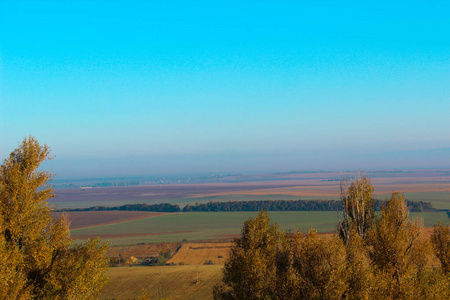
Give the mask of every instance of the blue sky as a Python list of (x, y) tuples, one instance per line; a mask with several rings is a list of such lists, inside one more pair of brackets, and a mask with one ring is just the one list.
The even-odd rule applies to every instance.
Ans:
[(450, 3), (446, 1), (251, 1), (9, 1), (0, 3), (0, 155), (3, 159), (29, 133), (50, 146), (57, 158), (50, 164), (58, 176), (67, 177), (133, 175), (186, 172), (258, 172), (287, 170), (450, 167)]

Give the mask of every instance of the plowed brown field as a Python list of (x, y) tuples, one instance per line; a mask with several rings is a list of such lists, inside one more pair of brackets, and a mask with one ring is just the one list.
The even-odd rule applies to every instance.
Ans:
[(70, 222), (71, 222), (70, 227), (71, 230), (76, 229), (86, 228), (98, 226), (103, 225), (115, 224), (123, 222), (131, 221), (153, 217), (158, 216), (165, 214), (165, 213), (150, 212), (140, 211), (84, 211), (86, 212), (80, 211), (82, 212), (55, 212), (54, 215), (55, 218), (60, 218), (63, 214), (67, 215)]

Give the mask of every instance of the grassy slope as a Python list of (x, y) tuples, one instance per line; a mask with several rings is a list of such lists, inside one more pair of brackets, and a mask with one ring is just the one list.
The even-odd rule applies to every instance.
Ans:
[[(137, 298), (141, 293), (143, 289), (147, 289), (147, 294), (151, 295), (152, 299), (168, 298), (171, 299), (212, 299), (212, 287), (221, 280), (222, 274), (221, 270), (223, 265), (203, 265), (199, 266), (185, 265), (187, 266), (139, 267), (127, 267), (111, 268), (106, 272), (110, 279), (109, 283), (103, 290), (99, 298), (102, 299), (130, 299)], [(198, 269), (198, 277), (200, 282), (196, 285), (197, 273)]]

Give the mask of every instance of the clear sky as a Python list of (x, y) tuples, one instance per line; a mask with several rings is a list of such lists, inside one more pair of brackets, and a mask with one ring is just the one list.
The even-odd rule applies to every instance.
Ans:
[(56, 158), (50, 165), (59, 177), (134, 175), (186, 172), (257, 172), (290, 170), (427, 168), (450, 167), (450, 1), (132, 1), (17, 1), (0, 1), (0, 158), (5, 158), (25, 136), (32, 135), (51, 147)]

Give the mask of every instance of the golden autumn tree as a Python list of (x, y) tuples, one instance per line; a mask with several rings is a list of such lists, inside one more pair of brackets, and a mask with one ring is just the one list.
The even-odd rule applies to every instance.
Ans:
[(0, 299), (93, 299), (107, 280), (104, 273), (107, 267), (107, 262), (104, 255), (108, 247), (98, 239), (90, 240), (85, 244), (72, 247), (68, 222), (65, 216), (54, 221), (48, 199), (54, 197), (53, 190), (49, 185), (52, 175), (48, 172), (39, 170), (40, 164), (50, 158), (50, 150), (46, 145), (41, 146), (36, 139), (30, 136), (24, 139), (18, 148), (12, 152), (0, 167)]
[(341, 240), (336, 236), (330, 239), (320, 238), (315, 229), (311, 229), (304, 238), (301, 234), (297, 234), (293, 241), (292, 254), (293, 252), (293, 263), (292, 265), (296, 275), (295, 282), (296, 290), (286, 299), (318, 299), (341, 299), (347, 288), (345, 273), (345, 267), (346, 259), (345, 248)]
[(442, 269), (446, 274), (450, 274), (450, 226), (445, 226), (441, 220), (438, 225), (434, 227), (433, 233), (431, 237), (431, 243), (432, 241), (434, 251), (439, 260), (440, 260)]
[(403, 194), (393, 193), (382, 208), (380, 217), (376, 220), (374, 229), (370, 232), (368, 237), (370, 246), (369, 250), (372, 262), (375, 268), (376, 285), (373, 294), (373, 298), (406, 299), (445, 299), (450, 296), (448, 279), (443, 275), (441, 270), (430, 265), (432, 253), (429, 241), (420, 238), (422, 233), (422, 219), (409, 219), (409, 213)]
[(321, 239), (313, 228), (305, 237), (299, 233), (288, 239), (283, 231), (279, 231), (276, 224), (270, 225), (269, 215), (263, 211), (254, 219), (249, 219), (244, 224), (241, 237), (235, 241), (229, 260), (225, 265), (223, 273), (223, 285), (217, 285), (214, 289), (214, 299), (339, 299), (346, 289), (345, 274), (345, 248), (341, 240), (337, 238), (331, 240)]
[(345, 245), (346, 254), (345, 273), (342, 277), (346, 279), (347, 289), (343, 295), (342, 299), (352, 299), (356, 300), (369, 299), (373, 299), (372, 294), (376, 280), (373, 272), (373, 268), (369, 253), (369, 249), (364, 239), (353, 229), (350, 233), (348, 241)]
[(374, 188), (369, 179), (365, 176), (359, 175), (352, 182), (347, 178), (343, 178), (340, 183), (343, 218), (338, 224), (338, 235), (344, 243), (346, 251), (346, 257), (345, 276), (347, 285), (347, 289), (344, 293), (343, 298), (348, 299), (370, 299), (374, 284), (374, 277), (372, 263), (370, 259), (366, 240), (367, 236), (374, 227), (376, 218), (373, 195)]
[(360, 176), (351, 181), (347, 178), (343, 178), (340, 185), (341, 193), (341, 198), (343, 209), (343, 220), (339, 221), (338, 228), (339, 236), (343, 239), (344, 243), (348, 243), (351, 233), (353, 232), (359, 235), (364, 239), (365, 239), (368, 232), (372, 226), (375, 218), (373, 193), (374, 189), (370, 181), (370, 179), (365, 176)]
[(215, 297), (221, 299), (262, 299), (270, 297), (274, 288), (273, 284), (276, 276), (276, 261), (277, 249), (281, 241), (284, 237), (284, 234), (279, 232), (276, 224), (271, 225), (269, 215), (261, 210), (255, 219), (250, 219), (245, 222), (242, 231), (242, 236), (235, 241), (235, 245), (232, 247), (229, 261), (225, 264), (223, 281), (227, 288), (221, 286), (215, 287)]
[[(343, 190), (344, 209), (346, 214), (344, 231), (330, 237), (320, 237), (313, 228), (305, 235), (298, 232), (294, 235), (286, 235), (274, 225), (270, 225), (268, 213), (261, 212), (255, 219), (250, 219), (244, 223), (241, 237), (237, 239), (224, 270), (223, 283), (214, 288), (214, 299), (319, 299), (450, 299), (450, 275), (448, 270), (450, 249), (450, 228), (440, 223), (435, 229), (430, 242), (422, 236), (422, 220), (409, 218), (409, 212), (402, 194), (394, 193), (384, 203), (379, 214), (375, 214), (372, 197), (373, 187), (367, 178), (361, 177), (346, 186), (348, 190)], [(442, 262), (439, 267), (433, 263), (433, 248), (436, 256)]]

